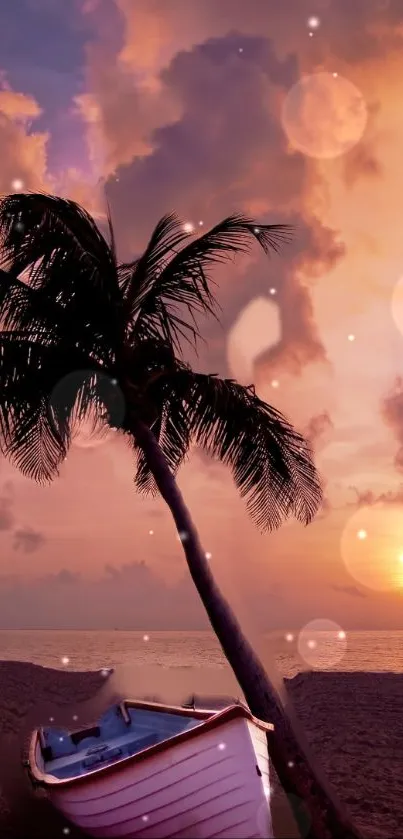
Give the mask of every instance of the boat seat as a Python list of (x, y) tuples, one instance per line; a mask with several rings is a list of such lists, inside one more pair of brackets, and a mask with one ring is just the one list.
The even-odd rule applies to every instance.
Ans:
[(71, 734), (71, 740), (75, 746), (87, 739), (99, 738), (101, 734), (100, 726), (95, 726), (91, 728), (88, 728), (75, 732)]
[(69, 755), (74, 753), (75, 749), (74, 743), (72, 741), (69, 732), (64, 729), (56, 729), (58, 728), (46, 729), (40, 729), (40, 738), (41, 746), (45, 759), (50, 760)]

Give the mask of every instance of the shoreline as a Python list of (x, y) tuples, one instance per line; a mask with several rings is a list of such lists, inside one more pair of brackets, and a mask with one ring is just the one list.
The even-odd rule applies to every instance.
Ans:
[[(403, 759), (403, 674), (372, 672), (316, 672), (300, 673), (284, 682), (306, 737), (327, 778), (350, 813), (353, 820), (368, 839), (400, 839), (403, 835)], [(78, 671), (56, 670), (24, 662), (0, 661), (0, 834), (3, 839), (50, 839), (63, 835), (63, 828), (67, 826), (42, 793), (33, 793), (22, 763), (32, 729), (54, 717), (62, 727), (71, 727), (73, 715), (78, 715), (81, 725), (93, 723), (109, 705), (128, 693), (120, 689), (119, 671), (107, 676), (98, 671)], [(276, 839), (291, 839), (294, 834), (286, 798), (273, 780), (272, 808)], [(82, 839), (83, 834), (69, 825), (71, 839)]]

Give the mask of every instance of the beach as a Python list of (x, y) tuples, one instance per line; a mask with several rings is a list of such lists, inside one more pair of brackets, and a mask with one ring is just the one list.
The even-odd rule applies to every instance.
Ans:
[[(327, 776), (367, 839), (401, 839), (403, 833), (403, 675), (391, 673), (307, 672), (286, 680), (286, 686), (310, 743)], [(77, 714), (81, 724), (93, 722), (104, 709), (119, 697), (120, 685), (118, 673), (108, 677), (99, 672), (73, 672), (56, 670), (24, 662), (0, 662), (0, 834), (3, 839), (49, 839), (64, 835), (64, 828), (69, 827), (71, 839), (80, 839), (83, 835), (55, 812), (42, 793), (33, 793), (22, 763), (30, 733), (36, 725), (48, 723), (51, 716), (62, 726), (73, 726), (72, 717)], [(275, 784), (272, 802), (275, 834), (278, 839), (291, 839), (295, 834), (284, 797)]]
[[(73, 715), (77, 715), (82, 723), (89, 723), (101, 713), (114, 698), (106, 678), (99, 672), (68, 672), (50, 669), (25, 662), (2, 661), (0, 665), (0, 836), (4, 839), (53, 839), (64, 836), (63, 829), (68, 825), (50, 805), (42, 793), (33, 794), (26, 771), (21, 762), (27, 755), (30, 734), (38, 724), (48, 724), (52, 716), (61, 726), (76, 727), (72, 720)], [(82, 834), (71, 826), (69, 836), (73, 839), (78, 839)]]

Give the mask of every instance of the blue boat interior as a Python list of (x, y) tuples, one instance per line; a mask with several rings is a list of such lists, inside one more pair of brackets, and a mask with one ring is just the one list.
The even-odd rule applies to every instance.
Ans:
[(54, 727), (40, 728), (40, 743), (45, 772), (61, 779), (83, 775), (100, 767), (136, 754), (143, 750), (201, 724), (201, 719), (165, 711), (145, 709), (116, 704), (103, 715), (96, 726), (72, 732)]

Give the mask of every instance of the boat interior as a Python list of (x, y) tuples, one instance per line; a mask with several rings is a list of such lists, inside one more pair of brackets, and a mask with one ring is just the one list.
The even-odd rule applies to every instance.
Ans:
[(60, 779), (83, 775), (106, 764), (115, 762), (136, 754), (156, 744), (201, 724), (204, 720), (197, 716), (191, 716), (188, 711), (183, 714), (161, 710), (135, 707), (122, 703), (111, 708), (103, 715), (96, 726), (72, 732), (54, 727), (39, 729), (39, 742), (44, 772)]

